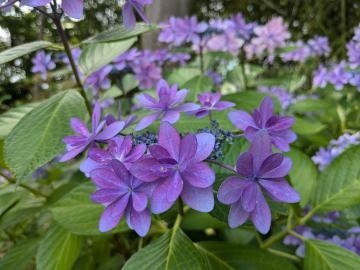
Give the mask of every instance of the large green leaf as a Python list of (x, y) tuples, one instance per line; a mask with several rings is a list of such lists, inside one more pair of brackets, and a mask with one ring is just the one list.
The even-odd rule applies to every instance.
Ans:
[(296, 270), (295, 266), (287, 260), (276, 256), (254, 247), (237, 245), (225, 242), (201, 242), (196, 244), (196, 245), (203, 254), (205, 254), (209, 261), (209, 264), (215, 264), (216, 267), (208, 268), (211, 269), (220, 269), (259, 270), (279, 270), (277, 269)]
[(307, 270), (356, 270), (360, 269), (360, 256), (339, 246), (335, 245), (331, 243), (319, 240), (309, 240), (311, 239), (305, 241), (305, 246), (304, 269)]
[(291, 105), (290, 109), (295, 112), (300, 113), (307, 113), (317, 111), (325, 111), (334, 108), (334, 105), (329, 102), (324, 100), (314, 99), (304, 99), (306, 100), (301, 100), (296, 102), (295, 104)]
[(43, 41), (34, 41), (36, 42), (32, 42), (24, 44), (18, 45), (20, 46), (13, 47), (4, 51), (0, 52), (0, 64), (3, 64), (35, 51), (49, 47), (53, 45), (51, 42)]
[(169, 76), (167, 76), (167, 81), (171, 84), (183, 85), (184, 83), (201, 74), (201, 72), (198, 68), (186, 67), (182, 67), (177, 69), (176, 69), (169, 74)]
[(305, 119), (297, 117), (295, 119), (295, 122), (293, 126), (293, 129), (297, 134), (302, 135), (309, 135), (317, 133), (323, 130), (326, 126), (320, 122), (313, 120)]
[(128, 39), (114, 42), (102, 43), (92, 43), (86, 46), (83, 50), (80, 56), (79, 60), (79, 64), (80, 68), (84, 74), (89, 75), (93, 72), (96, 71), (105, 65), (109, 63), (118, 56), (127, 50), (136, 42), (137, 38), (132, 38)]
[[(74, 189), (49, 208), (53, 214), (54, 219), (63, 227), (75, 234), (82, 235), (97, 235), (104, 234), (99, 231), (98, 224), (100, 217), (104, 209), (104, 207), (91, 201), (89, 196), (95, 191), (95, 187), (91, 182), (85, 183)], [(113, 232), (126, 231), (130, 229), (122, 222)]]
[(356, 205), (360, 203), (360, 146), (355, 146), (348, 149), (331, 163), (320, 175), (319, 179), (314, 192), (313, 203), (314, 211), (326, 211), (341, 210), (348, 207)]
[(181, 270), (185, 269), (200, 270), (204, 269), (205, 261), (202, 255), (192, 242), (180, 229), (177, 227), (166, 233), (149, 245), (139, 251), (132, 256), (123, 267), (123, 270), (136, 270), (141, 269), (164, 270)]
[(5, 270), (14, 270), (14, 269), (18, 270), (33, 269), (28, 267), (32, 260), (33, 257), (36, 253), (36, 251), (39, 244), (39, 238), (30, 238), (19, 242), (8, 251), (3, 258), (0, 259), (0, 269)]
[(50, 161), (64, 150), (64, 145), (62, 141), (63, 137), (71, 133), (70, 124), (70, 117), (77, 117), (83, 118), (86, 113), (86, 109), (83, 99), (76, 91), (70, 90), (60, 93), (43, 102), (21, 119), (15, 127), (6, 138), (5, 143), (5, 160), (10, 169), (15, 173), (18, 181), (19, 181), (39, 167)]
[(40, 243), (37, 253), (36, 258), (37, 270), (71, 270), (73, 265), (80, 253), (82, 244), (82, 238), (73, 234), (57, 225), (53, 224), (53, 225), (47, 233), (44, 239)]
[(31, 103), (29, 104), (28, 104), (13, 108), (6, 112), (0, 115), (0, 138), (3, 138), (7, 136), (20, 120), (23, 117), (27, 114), (39, 104), (40, 103)]
[(293, 148), (286, 155), (290, 157), (292, 161), (292, 168), (289, 174), (291, 182), (294, 188), (299, 192), (301, 196), (301, 200), (300, 202), (301, 206), (305, 206), (309, 201), (314, 190), (314, 187), (316, 183), (317, 177), (317, 170), (314, 164), (307, 155), (297, 149)]
[(111, 29), (98, 34), (95, 36), (88, 39), (83, 42), (85, 43), (93, 43), (110, 42), (123, 40), (131, 38), (139, 35), (149, 31), (157, 29), (157, 25), (151, 25), (144, 23), (137, 23), (135, 27), (131, 30), (127, 29), (124, 25), (118, 26)]
[(207, 92), (212, 90), (213, 86), (212, 80), (207, 76), (203, 75), (199, 75), (189, 80), (180, 87), (182, 88), (190, 90), (187, 96), (187, 100), (192, 101), (196, 101), (197, 99), (198, 94), (202, 93), (203, 92)]

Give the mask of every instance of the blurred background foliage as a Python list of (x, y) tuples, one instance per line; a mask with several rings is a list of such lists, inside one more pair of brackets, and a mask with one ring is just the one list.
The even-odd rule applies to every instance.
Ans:
[[(195, 14), (201, 19), (206, 20), (219, 17), (227, 17), (240, 11), (248, 21), (264, 23), (274, 16), (282, 16), (288, 24), (293, 40), (302, 39), (306, 40), (310, 37), (317, 35), (324, 35), (329, 38), (332, 48), (333, 58), (337, 59), (346, 57), (346, 42), (350, 39), (354, 27), (358, 25), (360, 20), (360, 1), (352, 0), (217, 0), (193, 0), (186, 3), (186, 8), (183, 0), (154, 0), (158, 5), (149, 6), (153, 8), (163, 7), (167, 10), (157, 11), (164, 19), (173, 14), (179, 15)], [(0, 50), (35, 40), (43, 39), (58, 42), (56, 29), (51, 26), (50, 21), (40, 14), (35, 12), (24, 12), (17, 8), (8, 15), (0, 15)], [(120, 1), (92, 0), (86, 0), (86, 14), (84, 20), (75, 23), (69, 20), (65, 22), (66, 31), (73, 45), (96, 33), (104, 30), (121, 22), (121, 12)], [(27, 80), (25, 75), (29, 73), (31, 66), (31, 58), (28, 56), (9, 64), (0, 66), (0, 112), (4, 111), (18, 102), (24, 102), (24, 100), (33, 100), (36, 95), (36, 88), (34, 91), (34, 80)], [(181, 4), (181, 12), (186, 14), (179, 14)]]

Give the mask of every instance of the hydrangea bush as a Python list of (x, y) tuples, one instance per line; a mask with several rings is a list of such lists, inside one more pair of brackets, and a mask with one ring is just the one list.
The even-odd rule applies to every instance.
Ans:
[[(48, 90), (48, 98), (41, 101), (22, 105), (0, 115), (0, 238), (0, 269), (280, 269), (358, 269), (360, 265), (360, 165), (359, 105), (360, 25), (347, 45), (347, 58), (338, 60), (331, 57), (331, 46), (325, 36), (317, 36), (304, 40), (293, 40), (283, 19), (275, 16), (266, 23), (249, 22), (239, 13), (229, 18), (200, 21), (195, 16), (182, 18), (172, 17), (156, 26), (148, 21), (143, 8), (153, 0), (127, 0), (122, 3), (123, 24), (89, 38), (76, 45), (70, 44), (63, 27), (64, 16), (82, 20), (84, 0), (58, 2), (49, 0), (20, 1), (2, 0), (0, 7), (5, 16), (15, 4), (32, 7), (34, 13), (41, 13), (54, 23), (62, 43), (56, 44), (46, 41), (36, 41), (0, 51), (0, 63), (6, 63), (30, 53), (33, 57), (30, 78), (38, 78), (38, 87)], [(137, 41), (138, 36), (149, 31), (157, 31), (160, 48), (153, 50), (141, 49)], [(52, 87), (61, 82), (64, 88)]]

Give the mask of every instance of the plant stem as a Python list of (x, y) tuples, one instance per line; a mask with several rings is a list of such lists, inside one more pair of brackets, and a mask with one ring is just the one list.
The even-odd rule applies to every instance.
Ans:
[(244, 86), (244, 90), (247, 90), (248, 86), (248, 82), (245, 69), (244, 61), (245, 57), (244, 52), (245, 51), (241, 50), (240, 63), (240, 67), (241, 73), (243, 80)]
[(233, 173), (237, 173), (236, 170), (229, 165), (221, 163), (221, 162), (214, 160), (206, 159), (205, 161), (209, 163), (211, 163), (223, 168), (228, 170), (232, 172)]
[(200, 65), (200, 69), (202, 74), (204, 74), (204, 58), (203, 51), (203, 47), (200, 41), (199, 49)]
[(9, 183), (19, 186), (29, 191), (35, 195), (36, 196), (43, 197), (47, 199), (48, 197), (47, 195), (36, 189), (32, 188), (32, 187), (22, 183), (17, 183), (15, 179), (7, 177), (7, 176), (2, 173), (0, 173), (0, 177), (1, 176), (6, 179)]
[(184, 209), (183, 202), (181, 198), (179, 198), (178, 201), (178, 213), (180, 216), (184, 216)]
[(289, 259), (296, 262), (301, 262), (301, 259), (294, 255), (286, 253), (286, 252), (281, 251), (269, 248), (267, 250), (268, 252), (276, 255), (279, 256)]
[(54, 23), (56, 27), (61, 40), (68, 58), (78, 87), (79, 87), (81, 96), (83, 97), (88, 111), (91, 116), (92, 110), (92, 109), (89, 101), (86, 95), (86, 93), (80, 78), (80, 76), (74, 60), (68, 40), (65, 32), (62, 26), (61, 19), (61, 15), (57, 13), (56, 12), (56, 7), (52, 6), (54, 15), (52, 18)]

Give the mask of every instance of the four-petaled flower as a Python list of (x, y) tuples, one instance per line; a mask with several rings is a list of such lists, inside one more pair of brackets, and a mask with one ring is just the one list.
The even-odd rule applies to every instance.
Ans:
[(100, 121), (101, 114), (101, 110), (100, 105), (96, 103), (92, 115), (92, 128), (90, 132), (85, 123), (81, 120), (77, 118), (71, 118), (71, 126), (76, 135), (72, 135), (64, 138), (64, 141), (66, 145), (67, 151), (60, 159), (60, 162), (64, 162), (72, 159), (85, 150), (88, 146), (97, 141), (105, 141), (110, 139), (114, 137), (124, 128), (125, 124), (123, 121), (118, 121), (106, 126), (106, 120)]
[(99, 225), (99, 229), (101, 232), (105, 232), (115, 228), (123, 216), (125, 216), (128, 226), (136, 231), (141, 236), (145, 236), (150, 228), (151, 220), (150, 212), (147, 207), (148, 203), (149, 185), (141, 181), (129, 173), (125, 166), (119, 160), (112, 160), (109, 168), (101, 168), (94, 170), (91, 174), (91, 180), (95, 183), (97, 190), (91, 197), (93, 201), (104, 205), (105, 209), (100, 219)]
[(236, 167), (237, 175), (229, 177), (221, 184), (218, 193), (218, 197), (219, 201), (225, 204), (231, 205), (228, 220), (230, 228), (240, 227), (249, 217), (259, 232), (265, 234), (269, 231), (271, 223), (271, 214), (270, 209), (262, 193), (262, 189), (272, 200), (279, 202), (295, 203), (300, 201), (300, 197), (297, 191), (292, 188), (284, 178), (289, 173), (292, 164), (290, 158), (285, 157), (279, 153), (272, 153), (271, 148), (270, 138), (265, 131), (261, 131), (256, 134), (248, 152), (241, 154), (237, 161)]
[(193, 111), (199, 108), (198, 104), (190, 103), (181, 104), (187, 96), (188, 90), (183, 89), (178, 91), (177, 85), (169, 86), (165, 80), (160, 80), (157, 85), (156, 92), (159, 98), (158, 100), (148, 94), (144, 93), (137, 96), (137, 98), (140, 107), (151, 110), (156, 112), (144, 117), (137, 125), (135, 129), (137, 131), (141, 130), (147, 127), (153, 123), (157, 119), (162, 117), (161, 121), (168, 122), (172, 124), (179, 120), (180, 112), (186, 112)]
[(156, 184), (151, 196), (151, 209), (153, 213), (161, 213), (169, 209), (179, 197), (192, 208), (198, 211), (204, 212), (208, 212), (212, 210), (214, 206), (214, 202), (212, 185), (215, 179), (214, 171), (203, 161), (210, 155), (214, 147), (215, 139), (213, 135), (208, 133), (202, 133), (195, 135), (189, 134), (181, 138), (176, 129), (166, 122), (160, 124), (158, 143), (149, 147), (151, 155), (140, 160), (133, 165), (130, 169), (131, 173), (142, 181)]
[(272, 101), (270, 97), (265, 97), (258, 109), (255, 109), (252, 115), (244, 111), (234, 111), (229, 113), (229, 119), (236, 127), (245, 132), (245, 136), (249, 141), (253, 141), (254, 137), (259, 131), (263, 130), (267, 132), (271, 139), (271, 143), (275, 145), (279, 149), (283, 151), (289, 151), (290, 147), (288, 145), (296, 140), (296, 134), (290, 129), (294, 122), (294, 118), (289, 116), (278, 116), (273, 114), (274, 110), (274, 106)]
[(202, 107), (195, 111), (189, 113), (189, 114), (193, 114), (198, 118), (202, 118), (208, 115), (209, 115), (212, 110), (219, 111), (225, 110), (231, 107), (235, 106), (235, 104), (231, 102), (225, 101), (220, 101), (221, 97), (221, 93), (214, 93), (206, 92), (198, 95), (198, 99)]

